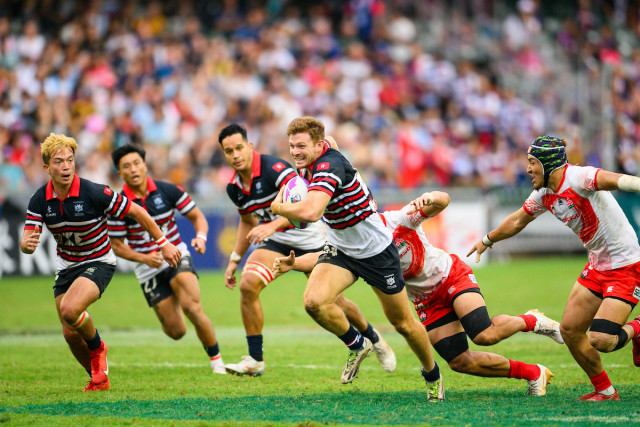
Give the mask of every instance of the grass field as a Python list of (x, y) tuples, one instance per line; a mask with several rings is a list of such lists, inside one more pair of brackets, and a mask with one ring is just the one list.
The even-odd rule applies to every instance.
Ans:
[[(350, 385), (340, 385), (339, 376), (348, 352), (338, 339), (318, 327), (305, 313), (301, 301), (306, 278), (296, 272), (275, 281), (263, 294), (266, 373), (261, 379), (212, 374), (192, 327), (181, 341), (173, 341), (163, 334), (152, 310), (147, 307), (134, 276), (117, 274), (102, 299), (89, 309), (104, 340), (108, 343), (111, 387), (107, 392), (81, 393), (88, 376), (74, 360), (61, 335), (52, 296), (52, 278), (3, 278), (0, 282), (0, 423), (12, 425), (172, 425), (176, 424), (257, 425), (309, 425), (332, 424), (367, 425), (549, 425), (640, 424), (638, 369), (631, 363), (631, 346), (602, 357), (610, 377), (619, 391), (622, 401), (594, 403), (578, 402), (577, 398), (593, 388), (570, 356), (568, 350), (549, 339), (529, 333), (517, 335), (487, 350), (515, 359), (545, 365), (556, 375), (544, 398), (527, 397), (525, 380), (478, 378), (452, 372), (441, 358), (435, 356), (444, 376), (447, 402), (427, 405), (419, 365), (401, 337), (389, 326), (372, 291), (362, 281), (348, 290), (347, 296), (357, 302), (372, 324), (380, 330), (396, 352), (399, 366), (394, 373), (384, 373), (374, 356), (363, 363), (359, 378)], [(570, 289), (586, 258), (547, 258), (492, 265), (475, 271), (491, 314), (520, 314), (534, 307), (559, 320)], [(247, 351), (239, 310), (239, 292), (226, 290), (219, 272), (201, 273), (202, 302), (214, 323), (225, 362), (237, 362)]]

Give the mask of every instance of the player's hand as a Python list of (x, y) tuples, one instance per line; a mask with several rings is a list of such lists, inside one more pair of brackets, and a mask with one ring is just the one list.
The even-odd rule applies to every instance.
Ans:
[(419, 197), (409, 203), (412, 205), (412, 209), (406, 214), (410, 215), (416, 212), (424, 207), (432, 206), (434, 200), (433, 196), (430, 192), (426, 192)]
[(159, 268), (162, 264), (164, 260), (162, 253), (155, 251), (157, 252), (153, 252), (146, 254), (145, 260), (143, 262), (147, 265), (153, 268)]
[(196, 237), (191, 240), (191, 245), (195, 250), (196, 252), (200, 254), (204, 254), (206, 250), (206, 243), (203, 239), (199, 237)]
[(282, 185), (277, 196), (276, 197), (273, 201), (272, 203), (283, 203), (284, 197), (283, 197), (286, 186), (287, 185)]
[(230, 260), (226, 270), (225, 273), (225, 286), (230, 289), (233, 290), (237, 284), (237, 281), (235, 276), (235, 272), (237, 268), (238, 264), (237, 262)]
[(272, 269), (274, 276), (277, 277), (289, 271), (293, 268), (295, 261), (295, 254), (293, 250), (291, 250), (289, 256), (285, 257), (279, 257), (275, 259)]
[(253, 228), (248, 232), (246, 237), (252, 244), (256, 244), (261, 242), (270, 236), (276, 231), (270, 223), (264, 223), (266, 224), (261, 224)]
[(24, 246), (26, 250), (27, 253), (33, 253), (39, 245), (41, 232), (39, 225), (36, 225), (33, 231), (25, 241), (25, 245)]
[(333, 136), (328, 135), (326, 137), (325, 135), (325, 140), (328, 142), (330, 147), (334, 149), (339, 151), (339, 147), (336, 140), (332, 137)]
[(180, 250), (172, 244), (168, 243), (160, 249), (162, 253), (163, 258), (168, 264), (174, 268), (176, 268), (180, 262), (182, 255)]
[(481, 258), (481, 254), (485, 252), (487, 248), (491, 248), (492, 247), (485, 245), (480, 239), (473, 247), (466, 256), (468, 257), (474, 253), (475, 251), (476, 253), (475, 263), (479, 263)]

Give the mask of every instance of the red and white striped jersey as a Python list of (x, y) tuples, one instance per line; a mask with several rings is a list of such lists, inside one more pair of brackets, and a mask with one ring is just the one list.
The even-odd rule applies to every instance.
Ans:
[(565, 169), (562, 180), (556, 192), (546, 187), (533, 191), (523, 205), (523, 209), (535, 218), (548, 210), (580, 237), (584, 246), (589, 252), (589, 262), (594, 269), (601, 271), (611, 270), (635, 263), (640, 261), (640, 248), (635, 232), (615, 199), (609, 191), (598, 191), (596, 178), (601, 169), (597, 168), (568, 165)]

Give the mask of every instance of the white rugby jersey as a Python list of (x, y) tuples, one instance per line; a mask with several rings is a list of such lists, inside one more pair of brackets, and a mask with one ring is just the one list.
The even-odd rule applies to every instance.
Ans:
[(427, 218), (420, 210), (410, 215), (406, 214), (414, 207), (406, 204), (401, 210), (386, 211), (381, 214), (386, 227), (393, 235), (394, 242), (399, 252), (401, 266), (409, 298), (416, 304), (428, 299), (448, 276), (452, 265), (452, 258), (448, 253), (430, 244), (426, 237), (421, 225)]
[(596, 177), (602, 169), (567, 165), (557, 192), (545, 187), (533, 191), (522, 207), (527, 213), (535, 218), (548, 210), (580, 237), (585, 247), (589, 252), (589, 263), (595, 270), (604, 271), (623, 267), (640, 261), (640, 248), (635, 232), (614, 197), (607, 191), (598, 191)]
[(391, 235), (385, 227), (379, 215), (375, 215), (375, 211), (370, 193), (357, 171), (341, 153), (325, 145), (324, 151), (316, 161), (308, 167), (312, 177), (309, 187), (309, 191), (321, 191), (330, 195), (331, 199), (323, 214), (323, 218), (326, 225), (327, 239), (328, 243), (338, 248), (347, 255), (357, 259), (367, 258), (379, 254), (387, 248), (392, 240)]

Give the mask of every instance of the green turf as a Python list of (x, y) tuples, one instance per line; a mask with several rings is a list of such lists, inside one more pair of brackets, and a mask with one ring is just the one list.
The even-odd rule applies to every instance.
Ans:
[[(622, 401), (595, 403), (576, 402), (577, 398), (592, 388), (565, 348), (544, 337), (521, 333), (495, 346), (475, 349), (499, 353), (513, 359), (546, 365), (557, 375), (544, 398), (527, 397), (525, 380), (480, 378), (453, 372), (436, 356), (445, 378), (447, 402), (427, 405), (418, 364), (402, 338), (389, 326), (371, 289), (359, 282), (347, 292), (397, 352), (398, 368), (393, 374), (384, 373), (373, 356), (364, 362), (359, 377), (352, 385), (340, 385), (339, 376), (347, 351), (335, 337), (316, 326), (301, 307), (305, 276), (293, 273), (274, 282), (262, 294), (266, 323), (264, 334), (267, 372), (261, 379), (211, 375), (206, 357), (191, 327), (184, 339), (175, 342), (162, 334), (156, 317), (146, 304), (133, 275), (116, 275), (103, 299), (89, 309), (109, 348), (111, 391), (98, 393), (81, 393), (87, 375), (69, 353), (62, 337), (53, 302), (50, 277), (12, 279), (4, 277), (0, 283), (0, 423), (15, 425), (172, 425), (177, 423), (231, 425), (311, 425), (334, 424), (367, 425), (482, 425), (636, 424), (640, 423), (638, 371), (631, 363), (630, 347), (602, 357), (608, 372), (621, 395)], [(491, 314), (519, 314), (533, 307), (559, 319), (572, 284), (584, 265), (585, 258), (548, 258), (493, 265), (475, 271)], [(247, 351), (238, 306), (239, 292), (225, 289), (221, 273), (201, 273), (202, 302), (214, 323), (226, 363), (236, 361)]]

